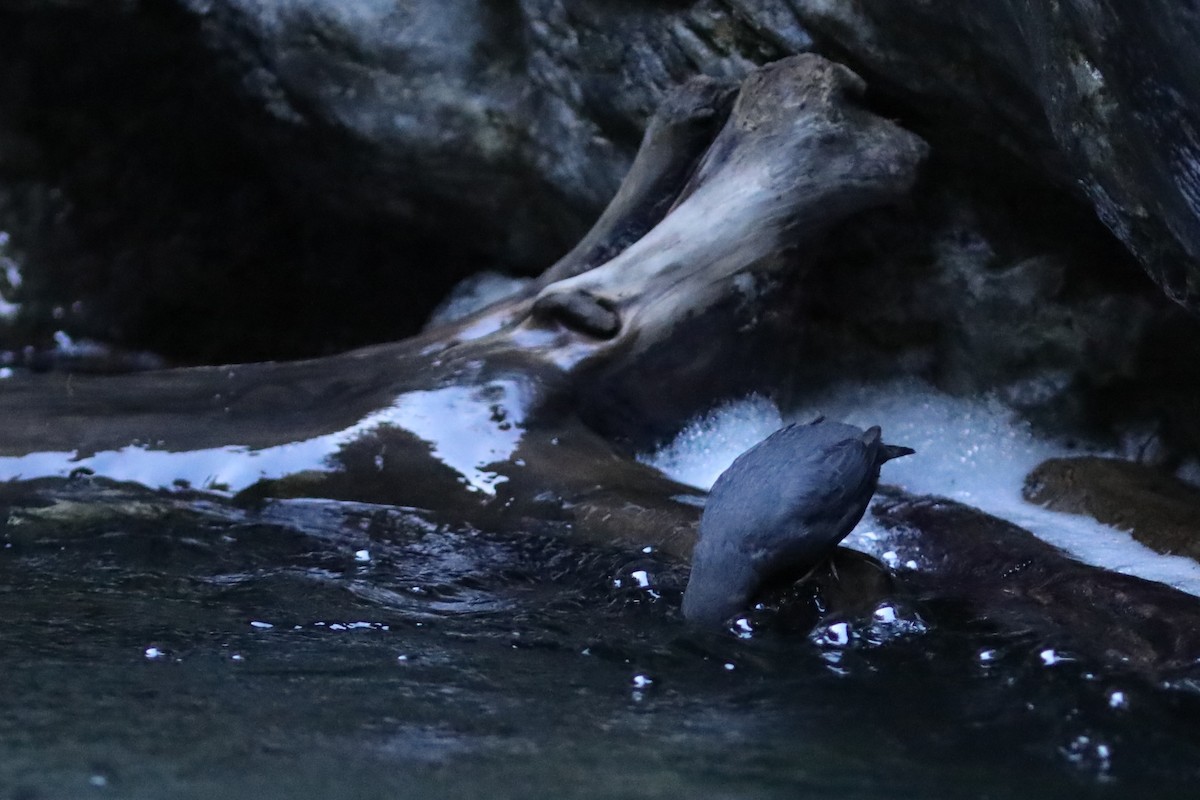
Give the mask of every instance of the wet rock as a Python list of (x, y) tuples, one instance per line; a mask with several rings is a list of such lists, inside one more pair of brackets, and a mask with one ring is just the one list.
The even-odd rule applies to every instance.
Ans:
[(1033, 633), (1046, 647), (1059, 647), (1118, 668), (1153, 676), (1191, 675), (1200, 657), (1200, 599), (1162, 584), (1082, 564), (1020, 527), (965, 505), (941, 498), (913, 497), (898, 492), (878, 500), (871, 511), (896, 539), (888, 542), (918, 566), (899, 575), (900, 582), (928, 600), (964, 603), (976, 619), (1010, 632)]
[[(1194, 337), (1188, 314), (1161, 296), (1138, 272), (1137, 264), (1087, 212), (1010, 160), (965, 174), (936, 150), (910, 203), (858, 218), (833, 233), (795, 286), (790, 323), (799, 333), (780, 354), (801, 390), (827, 382), (830, 375), (887, 378), (916, 375), (952, 393), (994, 393), (999, 399), (1054, 427), (1111, 426), (1140, 399), (1162, 395), (1163, 388), (1191, 385), (1187, 342)], [(1104, 388), (1120, 384), (1124, 395), (1106, 402), (1086, 400)], [(1115, 413), (1106, 418), (1097, 411), (1105, 407)]]
[(1023, 490), (1025, 499), (1053, 510), (1090, 516), (1107, 525), (1130, 532), (1134, 538), (1160, 553), (1189, 556), (1200, 561), (1200, 490), (1159, 469), (1124, 460), (1095, 457), (1049, 459), (1039, 465), (1026, 479)]

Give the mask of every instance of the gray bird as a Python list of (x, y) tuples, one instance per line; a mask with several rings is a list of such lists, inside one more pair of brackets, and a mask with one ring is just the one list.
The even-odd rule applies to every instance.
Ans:
[(819, 418), (807, 424), (793, 424), (779, 430), (738, 457), (715, 481), (702, 516), (689, 580), (681, 606), (687, 622), (714, 628), (748, 607), (764, 584), (786, 578), (801, 578), (822, 562), (861, 519), (875, 490), (883, 462), (915, 452), (911, 448), (882, 444), (879, 426), (867, 430)]

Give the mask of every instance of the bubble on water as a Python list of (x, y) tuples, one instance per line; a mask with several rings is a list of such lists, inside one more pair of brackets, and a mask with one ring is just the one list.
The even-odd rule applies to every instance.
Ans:
[(1113, 753), (1112, 746), (1091, 733), (1084, 733), (1076, 736), (1066, 745), (1058, 749), (1070, 764), (1103, 780), (1109, 778)]
[(260, 621), (255, 620), (250, 622), (251, 627), (259, 629), (270, 629), (275, 626), (271, 623)]

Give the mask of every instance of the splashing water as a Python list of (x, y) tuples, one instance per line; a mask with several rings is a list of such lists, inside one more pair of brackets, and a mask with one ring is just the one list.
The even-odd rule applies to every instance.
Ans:
[[(692, 422), (669, 445), (640, 459), (677, 480), (707, 489), (738, 454), (786, 422), (806, 421), (819, 414), (860, 426), (881, 425), (886, 442), (915, 448), (917, 454), (886, 464), (881, 480), (915, 494), (935, 494), (957, 500), (1021, 526), (1086, 563), (1164, 583), (1200, 596), (1200, 564), (1186, 557), (1161, 555), (1135, 541), (1131, 536), (1083, 516), (1050, 511), (1024, 501), (1020, 493), (1026, 475), (1045, 459), (1094, 452), (1036, 436), (1012, 409), (993, 398), (953, 398), (920, 381), (908, 380), (875, 385), (838, 387), (813, 397), (783, 419), (774, 404), (758, 395), (726, 405)], [(868, 514), (846, 541), (846, 545), (877, 554), (887, 536)]]

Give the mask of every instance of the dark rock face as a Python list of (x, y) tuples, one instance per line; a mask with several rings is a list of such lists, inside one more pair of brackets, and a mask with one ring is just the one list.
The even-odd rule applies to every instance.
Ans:
[[(246, 86), (286, 125), (329, 128), (378, 155), (347, 196), (385, 206), (405, 196), (414, 207), (440, 199), (475, 223), (496, 251), (523, 259), (546, 258), (550, 247), (563, 245), (614, 190), (642, 124), (665, 91), (693, 73), (738, 76), (753, 64), (812, 48), (813, 33), (819, 50), (847, 60), (878, 89), (950, 136), (965, 129), (1008, 148), (1067, 188), (1078, 189), (1172, 299), (1194, 307), (1199, 301), (1192, 265), (1200, 258), (1200, 144), (1197, 140), (1196, 42), (1200, 16), (1191, 6), (1155, 1), (1016, 5), (998, 0), (979, 3), (837, 3), (771, 0), (629, 3), (559, 0), (475, 3), (348, 4), (314, 0), (281, 8), (237, 1), (187, 0), (214, 44), (235, 57)], [(472, 191), (482, 180), (490, 187), (485, 197)]]
[(667, 91), (697, 73), (740, 78), (751, 66), (803, 49), (809, 42), (795, 23), (771, 32), (734, 18), (719, 2), (672, 4), (561, 2), (557, 0), (350, 3), (316, 0), (280, 5), (242, 1), (183, 0), (199, 19), (208, 43), (228, 58), (243, 87), (275, 117), (274, 135), (293, 143), (323, 139), (323, 156), (278, 164), (300, 186), (325, 193), (360, 214), (411, 221), (453, 237), (468, 228), (484, 252), (529, 266), (544, 267), (569, 247), (617, 189), (646, 121)]
[(468, 237), (440, 240), (383, 216), (367, 217), (311, 200), (323, 187), (297, 191), (276, 164), (324, 160), (319, 139), (285, 152), (267, 135), (269, 118), (255, 99), (248, 99), (203, 44), (196, 18), (168, 4), (100, 3), (0, 5), (0, 231), (10, 235), (0, 252), (0, 296), (21, 306), (15, 321), (0, 320), (0, 353), (27, 345), (47, 347), (55, 330), (163, 354), (176, 362), (205, 363), (313, 355), (412, 334), (453, 283), (480, 266), (481, 256)]
[(1194, 45), (1200, 32), (1200, 11), (1194, 3), (1071, 0), (1059, 3), (976, 2), (826, 3), (797, 1), (802, 18), (825, 47), (835, 48), (877, 85), (885, 85), (940, 126), (950, 123), (986, 133), (1086, 196), (1102, 220), (1136, 254), (1157, 284), (1173, 299), (1196, 311), (1200, 306), (1200, 150), (1200, 91), (1194, 78), (1200, 68), (1200, 53)]

